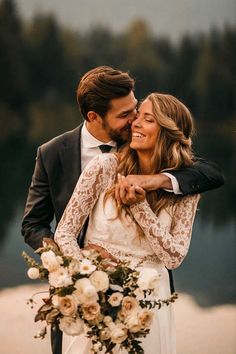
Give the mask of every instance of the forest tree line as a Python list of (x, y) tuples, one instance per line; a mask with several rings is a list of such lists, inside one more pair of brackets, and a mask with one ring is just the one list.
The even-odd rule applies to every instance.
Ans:
[(208, 35), (185, 36), (175, 45), (167, 38), (160, 38), (153, 35), (143, 20), (135, 20), (122, 34), (114, 34), (108, 29), (100, 27), (93, 28), (83, 34), (61, 27), (52, 15), (36, 15), (30, 23), (25, 23), (19, 15), (14, 0), (4, 0), (0, 4), (0, 142), (4, 144), (10, 139), (22, 138), (30, 144), (38, 144), (62, 132), (75, 127), (81, 119), (77, 105), (75, 92), (80, 78), (86, 71), (99, 65), (108, 65), (128, 71), (136, 80), (136, 94), (139, 99), (152, 91), (168, 92), (175, 95), (188, 105), (196, 118), (197, 125), (219, 129), (232, 130), (236, 115), (236, 75), (236, 29), (228, 26), (222, 31), (214, 29)]
[(177, 43), (173, 44), (170, 39), (154, 36), (143, 20), (136, 20), (120, 34), (114, 34), (108, 29), (100, 27), (92, 28), (85, 33), (75, 32), (61, 26), (52, 15), (37, 15), (27, 24), (20, 16), (14, 0), (1, 0), (0, 5), (0, 154), (2, 156), (0, 174), (0, 193), (1, 197), (0, 212), (0, 243), (4, 238), (9, 224), (19, 205), (23, 206), (33, 169), (37, 146), (51, 138), (67, 130), (72, 129), (82, 120), (76, 100), (76, 89), (81, 76), (91, 68), (101, 65), (108, 65), (128, 71), (136, 80), (136, 97), (141, 98), (153, 91), (158, 91), (173, 94), (186, 103), (194, 115), (199, 133), (193, 148), (203, 156), (217, 162), (221, 167), (226, 177), (226, 186), (212, 193), (207, 193), (207, 198), (202, 201), (203, 215), (220, 223), (235, 217), (235, 206), (236, 188), (235, 177), (236, 153), (235, 125), (236, 119), (236, 28), (227, 27), (222, 31), (214, 29), (208, 34), (185, 36)]

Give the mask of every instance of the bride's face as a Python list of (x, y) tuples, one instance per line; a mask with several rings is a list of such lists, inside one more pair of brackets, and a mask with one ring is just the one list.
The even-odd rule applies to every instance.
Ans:
[(137, 117), (132, 124), (131, 130), (132, 132), (132, 139), (130, 145), (131, 148), (140, 151), (150, 152), (151, 155), (154, 152), (155, 146), (157, 143), (158, 134), (160, 127), (153, 113), (152, 104), (150, 100), (146, 99), (141, 105), (138, 110)]

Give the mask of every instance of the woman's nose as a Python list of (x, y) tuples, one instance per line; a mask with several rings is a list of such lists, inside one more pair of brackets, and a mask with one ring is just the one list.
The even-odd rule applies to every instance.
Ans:
[(141, 122), (139, 118), (138, 117), (133, 121), (132, 126), (137, 127), (141, 127)]

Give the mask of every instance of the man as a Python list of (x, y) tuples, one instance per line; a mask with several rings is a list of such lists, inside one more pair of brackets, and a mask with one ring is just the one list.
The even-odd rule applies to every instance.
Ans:
[[(35, 168), (27, 200), (22, 226), (22, 233), (26, 241), (34, 250), (41, 246), (43, 237), (54, 237), (51, 229), (50, 224), (54, 217), (58, 223), (69, 200), (81, 172), (89, 161), (96, 155), (107, 149), (114, 151), (122, 144), (130, 139), (130, 126), (136, 115), (137, 100), (134, 95), (134, 80), (126, 73), (103, 66), (94, 69), (85, 74), (80, 81), (77, 92), (77, 97), (81, 112), (86, 122), (75, 129), (51, 140), (38, 149)], [(202, 160), (197, 162), (194, 167), (165, 174), (160, 174), (153, 176), (139, 176), (138, 184), (149, 190), (158, 188), (173, 189), (175, 193), (189, 194), (202, 192), (206, 190), (218, 187), (223, 183), (223, 177), (213, 164)], [(52, 332), (52, 350), (54, 354), (61, 354), (61, 336), (56, 332)], [(134, 176), (127, 176), (127, 186), (133, 183)], [(121, 191), (121, 200), (125, 200), (124, 191)], [(81, 235), (80, 246), (84, 243)]]

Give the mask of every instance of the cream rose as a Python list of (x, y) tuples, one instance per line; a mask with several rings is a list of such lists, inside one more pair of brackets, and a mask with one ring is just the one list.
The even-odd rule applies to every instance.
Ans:
[(126, 315), (130, 314), (132, 312), (137, 310), (138, 308), (138, 302), (135, 298), (130, 296), (127, 296), (123, 298), (122, 303), (122, 313)]
[(52, 302), (55, 307), (59, 309), (61, 313), (65, 316), (73, 316), (76, 314), (78, 305), (78, 301), (75, 295), (67, 295), (63, 297), (56, 295), (55, 294), (52, 298)]
[(141, 290), (156, 289), (159, 283), (160, 274), (154, 269), (152, 268), (142, 268), (139, 275), (137, 282), (137, 284)]
[(138, 319), (141, 327), (143, 328), (141, 329), (146, 329), (150, 328), (153, 318), (154, 315), (153, 312), (147, 309), (143, 309), (139, 312), (138, 317)]
[(116, 292), (114, 293), (109, 297), (108, 301), (110, 304), (110, 305), (114, 307), (119, 306), (123, 298), (123, 294), (120, 293), (120, 292)]
[(95, 320), (98, 316), (100, 313), (100, 305), (96, 302), (97, 303), (86, 304), (82, 306), (83, 315), (85, 319), (89, 321), (91, 320)]
[(141, 326), (138, 317), (138, 313), (135, 311), (134, 311), (127, 317), (125, 322), (127, 327), (130, 331), (131, 332), (135, 333), (140, 331), (141, 330)]
[(62, 263), (63, 265), (63, 261), (62, 257), (58, 256), (51, 250), (45, 252), (43, 252), (41, 256), (42, 263), (44, 268), (45, 268), (50, 272), (54, 272), (52, 271), (58, 270), (58, 269)]
[(93, 284), (97, 291), (100, 291), (105, 292), (109, 287), (109, 279), (107, 273), (106, 273), (102, 271), (95, 271), (89, 278), (92, 284)]
[(123, 342), (127, 337), (127, 329), (123, 324), (119, 323), (112, 328), (111, 333), (111, 341), (116, 344), (119, 344)]
[(34, 267), (31, 267), (27, 272), (28, 277), (31, 279), (38, 279), (40, 277), (40, 273), (38, 268)]
[(66, 287), (73, 284), (73, 283), (72, 279), (69, 273), (67, 268), (61, 267), (60, 268), (50, 273), (49, 274), (48, 278), (49, 282), (50, 285), (57, 288), (58, 287)]
[(78, 317), (74, 319), (74, 318), (66, 316), (62, 318), (61, 318), (59, 323), (59, 327), (61, 331), (65, 332), (67, 335), (76, 336), (81, 334), (82, 332), (83, 334), (84, 328), (83, 321), (79, 318)]

